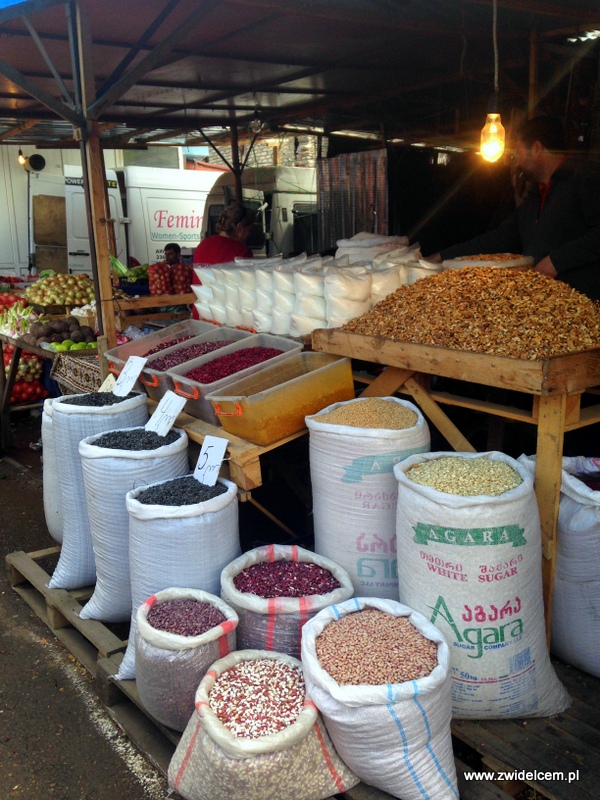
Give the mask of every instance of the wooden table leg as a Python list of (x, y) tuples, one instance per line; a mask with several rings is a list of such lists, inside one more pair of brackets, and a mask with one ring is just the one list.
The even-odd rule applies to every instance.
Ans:
[(414, 374), (414, 371), (402, 369), (396, 367), (388, 366), (372, 381), (360, 395), (360, 397), (382, 397), (391, 396), (402, 387), (406, 380)]
[(547, 640), (550, 645), (553, 586), (556, 556), (558, 517), (562, 471), (562, 462), (567, 403), (567, 394), (561, 394), (556, 396), (540, 397), (537, 436), (536, 469), (535, 488), (540, 516), (542, 536), (542, 570)]

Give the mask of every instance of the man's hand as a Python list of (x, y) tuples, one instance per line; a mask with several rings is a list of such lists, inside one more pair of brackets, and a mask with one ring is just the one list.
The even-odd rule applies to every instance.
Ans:
[(441, 254), (438, 252), (423, 258), (424, 258), (424, 260), (435, 263), (442, 263), (442, 259)]
[(550, 257), (546, 255), (542, 260), (538, 262), (534, 269), (538, 272), (549, 277), (555, 278), (557, 276), (557, 272), (554, 266)]

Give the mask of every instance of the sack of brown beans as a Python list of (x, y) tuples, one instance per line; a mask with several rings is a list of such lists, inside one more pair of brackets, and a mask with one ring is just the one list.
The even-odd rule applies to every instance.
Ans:
[(454, 718), (498, 719), (516, 717), (543, 717), (559, 713), (570, 705), (570, 698), (554, 672), (547, 649), (542, 586), (542, 563), (540, 518), (532, 479), (522, 464), (502, 453), (455, 453), (439, 452), (413, 456), (394, 468), (398, 484), (397, 527), (399, 551), (399, 600), (420, 612), (439, 628), (450, 644), (452, 684), (452, 709)]
[(195, 709), (174, 753), (168, 769), (169, 788), (186, 800), (322, 800), (347, 791), (358, 783), (359, 779), (339, 758), (314, 704), (307, 695), (301, 664), (298, 660), (284, 654), (259, 650), (239, 650), (213, 663), (199, 685), (195, 699)]
[(132, 611), (129, 566), (129, 517), (125, 502), (127, 492), (141, 484), (151, 483), (185, 474), (189, 470), (188, 457), (188, 436), (183, 430), (172, 429), (164, 437), (141, 426), (110, 431), (87, 437), (80, 442), (79, 447), (90, 526), (90, 530), (95, 557), (97, 579), (93, 595), (80, 611), (81, 619), (96, 619), (108, 622), (119, 622), (129, 619)]
[(199, 589), (217, 595), (220, 589), (220, 575), (223, 568), (240, 554), (237, 485), (221, 477), (213, 488), (201, 484), (191, 474), (133, 489), (126, 496), (126, 506), (129, 516), (129, 553), (132, 608), (128, 646), (116, 675), (117, 679), (135, 679), (135, 641), (137, 608), (152, 594), (173, 587)]
[(196, 691), (201, 680), (213, 662), (235, 650), (238, 618), (234, 610), (212, 593), (182, 588), (170, 588), (152, 595), (138, 608), (135, 646), (136, 686), (141, 701), (147, 711), (159, 722), (175, 730), (183, 731), (194, 711)]
[(363, 781), (403, 800), (421, 800), (426, 797), (442, 800), (459, 800), (450, 729), (451, 707), (448, 647), (441, 633), (420, 614), (396, 601), (362, 597), (324, 609), (304, 626), (302, 636), (302, 661), (308, 693), (323, 716), (327, 730), (340, 757)]
[(93, 585), (96, 578), (95, 562), (79, 447), (80, 441), (87, 436), (123, 427), (143, 425), (148, 421), (147, 394), (133, 393), (126, 397), (117, 397), (111, 392), (91, 392), (55, 398), (52, 404), (52, 426), (54, 438), (56, 463), (61, 465), (58, 476), (63, 517), (63, 538), (60, 557), (49, 583), (50, 588), (76, 589)]
[(248, 551), (225, 567), (221, 574), (221, 596), (238, 614), (237, 644), (240, 649), (261, 649), (281, 652), (299, 659), (302, 626), (321, 609), (332, 604), (342, 602), (353, 595), (353, 585), (347, 572), (332, 561), (295, 545), (288, 546), (271, 544)]
[(381, 398), (364, 398), (332, 404), (317, 414), (306, 418), (310, 438), (309, 449), (313, 507), (315, 552), (333, 561), (346, 569), (352, 581), (355, 595), (397, 599), (398, 589), (395, 520), (397, 485), (393, 472), (394, 465), (413, 454), (429, 451), (430, 439), (428, 426), (418, 407), (408, 401), (392, 397)]

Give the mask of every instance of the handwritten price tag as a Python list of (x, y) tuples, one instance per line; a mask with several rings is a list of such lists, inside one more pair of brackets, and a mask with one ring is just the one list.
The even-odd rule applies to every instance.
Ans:
[(218, 478), (219, 473), (228, 443), (228, 439), (207, 435), (204, 440), (194, 473), (194, 477), (203, 484), (210, 486), (214, 486)]
[(177, 417), (182, 410), (186, 402), (186, 398), (180, 396), (169, 389), (161, 399), (150, 419), (145, 426), (146, 430), (155, 432), (159, 435), (164, 436), (170, 431)]
[(113, 374), (109, 374), (103, 382), (98, 391), (101, 392), (113, 392), (116, 382), (115, 376)]
[(130, 356), (127, 360), (114, 386), (113, 393), (118, 396), (124, 397), (130, 393), (146, 363), (147, 359), (139, 356)]

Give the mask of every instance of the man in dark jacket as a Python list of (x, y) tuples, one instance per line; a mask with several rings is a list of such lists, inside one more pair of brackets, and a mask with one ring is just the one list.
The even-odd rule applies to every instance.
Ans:
[(436, 262), (461, 256), (508, 252), (533, 257), (536, 271), (565, 282), (593, 299), (600, 299), (600, 165), (568, 156), (565, 152), (564, 132), (560, 120), (553, 117), (539, 116), (523, 123), (518, 132), (514, 153), (515, 165), (533, 185), (531, 192), (513, 214), (497, 228), (461, 244), (447, 248), (427, 258)]

